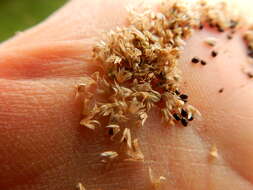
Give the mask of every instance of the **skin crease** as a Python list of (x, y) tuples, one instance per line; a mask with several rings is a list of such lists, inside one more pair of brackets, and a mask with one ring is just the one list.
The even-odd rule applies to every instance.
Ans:
[[(103, 151), (116, 149), (118, 145), (112, 145), (103, 130), (91, 131), (79, 126), (82, 105), (80, 99), (75, 96), (75, 86), (82, 81), (82, 76), (92, 73), (96, 69), (96, 63), (91, 60), (91, 49), (95, 42), (99, 39), (100, 33), (125, 24), (126, 13), (125, 7), (129, 5), (137, 6), (140, 1), (119, 1), (113, 0), (105, 1), (73, 0), (43, 23), (7, 41), (0, 45), (0, 186), (1, 190), (72, 190), (77, 182), (82, 182), (89, 189), (114, 190), (146, 190), (151, 188), (148, 176), (148, 166), (152, 167), (157, 178), (161, 175), (167, 178), (161, 189), (190, 190), (218, 190), (222, 189), (239, 190), (249, 190), (253, 188), (253, 149), (253, 119), (252, 92), (253, 84), (241, 71), (242, 65), (248, 67), (245, 47), (239, 31), (230, 42), (226, 38), (226, 34), (220, 34), (209, 29), (197, 32), (189, 39), (182, 56), (180, 63), (183, 75), (182, 90), (190, 96), (190, 103), (199, 109), (204, 117), (200, 120), (193, 121), (190, 127), (186, 128), (179, 127), (166, 127), (160, 123), (160, 118), (156, 109), (152, 111), (146, 125), (134, 134), (139, 139), (145, 158), (145, 163), (136, 163), (117, 161), (111, 165), (107, 166), (101, 163), (98, 155)], [(211, 48), (203, 44), (203, 39), (213, 36), (219, 39), (216, 49), (219, 54), (215, 59), (210, 56)], [(208, 64), (204, 66), (190, 64), (192, 56), (198, 56), (206, 60)], [(219, 155), (217, 160), (211, 160), (208, 155), (212, 144), (216, 144)], [(251, 3), (245, 0), (240, 2), (239, 6), (247, 10)], [(224, 92), (218, 94), (219, 88), (224, 88)], [(157, 2), (147, 2), (151, 5)]]

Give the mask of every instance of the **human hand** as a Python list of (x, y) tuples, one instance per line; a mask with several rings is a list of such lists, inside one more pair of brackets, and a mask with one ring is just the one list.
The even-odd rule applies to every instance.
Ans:
[[(96, 138), (97, 133), (80, 127), (79, 123), (81, 119), (81, 100), (75, 98), (76, 86), (82, 79), (83, 74), (92, 74), (96, 69), (96, 63), (91, 59), (92, 48), (100, 37), (102, 32), (124, 25), (127, 14), (125, 7), (129, 5), (137, 6), (140, 1), (103, 1), (73, 0), (43, 23), (23, 33), (0, 45), (0, 85), (1, 89), (0, 98), (0, 189), (9, 190), (16, 190), (73, 189), (78, 182), (82, 182), (89, 189), (111, 190), (116, 189), (150, 189), (150, 183), (147, 169), (150, 165), (157, 176), (161, 175), (167, 177), (162, 188), (183, 190), (222, 189), (243, 190), (252, 189), (253, 174), (251, 174), (253, 153), (252, 148), (252, 122), (253, 108), (250, 101), (253, 96), (252, 83), (241, 71), (241, 65), (247, 66), (247, 60), (246, 51), (239, 32), (230, 41), (226, 39), (226, 35), (207, 30), (197, 32), (189, 39), (181, 60), (181, 68), (184, 76), (182, 86), (184, 90), (190, 96), (190, 103), (199, 109), (204, 117), (199, 121), (193, 121), (191, 126), (187, 128), (160, 126), (160, 116), (153, 111), (144, 128), (137, 133), (146, 160), (141, 164), (121, 162), (117, 163), (112, 170), (107, 170), (97, 157), (101, 152), (112, 147), (103, 143), (103, 138)], [(216, 58), (210, 57), (210, 48), (203, 47), (203, 39), (210, 36), (214, 36), (219, 39), (217, 46), (219, 54)], [(208, 64), (205, 66), (189, 64), (189, 60), (194, 56), (204, 57)], [(218, 159), (210, 162), (209, 156), (210, 148), (215, 143), (218, 149)], [(241, 7), (247, 9), (250, 3), (245, 1), (245, 3), (240, 2)], [(223, 93), (218, 92), (220, 88), (225, 88)], [(149, 4), (156, 4), (155, 0)], [(246, 11), (246, 15), (252, 14)]]

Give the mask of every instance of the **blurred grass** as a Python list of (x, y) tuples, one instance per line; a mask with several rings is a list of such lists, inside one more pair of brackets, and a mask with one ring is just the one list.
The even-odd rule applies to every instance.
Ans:
[(57, 9), (63, 5), (68, 0), (0, 0), (0, 42), (5, 40), (14, 35), (17, 31), (21, 31), (34, 25), (45, 19), (47, 17)]

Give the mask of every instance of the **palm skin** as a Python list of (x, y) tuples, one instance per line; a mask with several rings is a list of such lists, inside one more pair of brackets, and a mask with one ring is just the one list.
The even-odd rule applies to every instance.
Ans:
[[(253, 156), (252, 138), (253, 134), (253, 108), (251, 100), (253, 96), (253, 84), (241, 71), (242, 65), (248, 66), (247, 61), (246, 51), (239, 31), (231, 41), (227, 40), (225, 34), (221, 35), (209, 29), (197, 32), (188, 41), (180, 62), (183, 75), (182, 88), (190, 96), (190, 103), (199, 109), (204, 117), (200, 120), (192, 122), (191, 126), (187, 128), (177, 127), (165, 127), (160, 121), (160, 117), (154, 109), (144, 128), (137, 131), (136, 135), (140, 140), (145, 159), (144, 163), (117, 162), (108, 169), (99, 161), (98, 155), (103, 151), (114, 148), (107, 140), (105, 135), (99, 131), (95, 132), (80, 127), (79, 122), (81, 118), (81, 101), (75, 96), (77, 84), (81, 82), (83, 74), (91, 74), (96, 68), (96, 63), (92, 61), (91, 54), (92, 47), (99, 38), (101, 32), (106, 31), (125, 24), (126, 12), (124, 8), (128, 5), (135, 5), (141, 2), (131, 1), (73, 0), (43, 23), (23, 33), (4, 43), (0, 47), (0, 158), (0, 189), (9, 190), (50, 190), (73, 189), (77, 182), (83, 182), (88, 189), (99, 189), (106, 190), (129, 189), (133, 190), (150, 189), (150, 185), (147, 167), (152, 167), (157, 176), (162, 175), (168, 178), (160, 189), (195, 190), (209, 189), (214, 190), (224, 189), (237, 190), (249, 190), (253, 188), (252, 160)], [(214, 36), (219, 39), (217, 46), (219, 54), (215, 59), (210, 56), (211, 49), (202, 44), (204, 38)], [(193, 65), (189, 62), (193, 56), (203, 57), (207, 62), (207, 66)], [(212, 144), (216, 144), (219, 154), (217, 160), (210, 160), (209, 153)], [(224, 93), (218, 93), (220, 88), (224, 88)], [(241, 5), (247, 7), (250, 3)]]

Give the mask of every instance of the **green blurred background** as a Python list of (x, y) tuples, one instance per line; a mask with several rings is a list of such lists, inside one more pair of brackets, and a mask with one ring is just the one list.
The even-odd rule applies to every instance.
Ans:
[(14, 35), (17, 31), (21, 31), (34, 25), (45, 19), (47, 17), (57, 9), (67, 2), (67, 0), (0, 0), (0, 42), (4, 41), (5, 40)]

